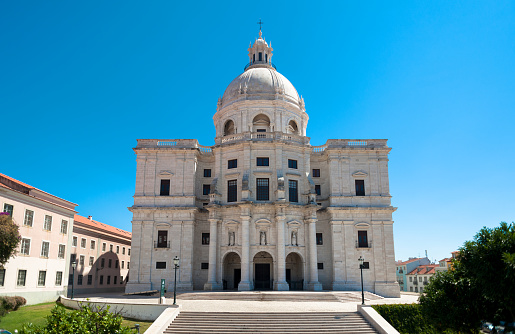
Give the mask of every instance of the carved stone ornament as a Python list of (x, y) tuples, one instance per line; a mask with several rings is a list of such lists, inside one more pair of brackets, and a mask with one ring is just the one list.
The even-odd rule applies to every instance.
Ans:
[(161, 172), (160, 170), (159, 176), (172, 176), (175, 174), (170, 171), (166, 170), (162, 170)]
[(368, 174), (366, 172), (362, 171), (357, 171), (353, 173), (352, 176), (356, 178), (363, 178), (368, 176)]

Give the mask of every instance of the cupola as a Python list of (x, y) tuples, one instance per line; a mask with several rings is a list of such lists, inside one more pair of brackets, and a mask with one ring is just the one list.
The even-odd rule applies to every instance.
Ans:
[(267, 67), (271, 67), (275, 68), (271, 60), (273, 53), (272, 54), (273, 49), (270, 43), (270, 47), (262, 36), (262, 32), (260, 28), (259, 34), (259, 38), (255, 40), (254, 45), (249, 45), (248, 52), (249, 50), (249, 63), (244, 70), (251, 68), (262, 67), (257, 65), (263, 65)]

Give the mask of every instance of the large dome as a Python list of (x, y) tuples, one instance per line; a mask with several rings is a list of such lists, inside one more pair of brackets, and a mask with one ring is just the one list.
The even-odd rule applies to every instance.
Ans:
[(238, 99), (243, 97), (249, 100), (257, 99), (264, 100), (272, 100), (276, 98), (276, 94), (282, 95), (283, 98), (288, 99), (295, 103), (299, 103), (299, 96), (296, 90), (289, 80), (270, 66), (261, 66), (248, 69), (232, 81), (226, 89), (222, 98), (222, 102), (224, 105)]

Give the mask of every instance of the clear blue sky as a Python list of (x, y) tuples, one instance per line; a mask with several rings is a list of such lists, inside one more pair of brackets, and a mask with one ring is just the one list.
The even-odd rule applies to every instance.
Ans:
[(393, 199), (396, 260), (421, 255), (427, 250), (431, 259), (445, 258), (484, 226), (495, 227), (502, 221), (515, 221), (515, 1), (332, 1), (253, 2), (245, 1), (1, 1), (0, 6), (0, 146), (2, 150), (1, 172), (60, 197), (78, 203), (78, 213), (130, 231), (132, 197), (135, 183), (135, 155), (132, 150), (138, 138), (196, 138), (204, 145), (213, 145), (215, 133), (212, 119), (218, 99), (232, 79), (241, 73), (247, 61), (247, 47), (258, 35), (257, 21), (262, 18), (264, 36), (274, 46), (274, 59), (279, 71), (289, 79), (304, 98), (310, 119), (307, 130), (313, 145), (320, 145), (330, 138), (387, 138), (392, 149), (390, 156), (390, 182)]

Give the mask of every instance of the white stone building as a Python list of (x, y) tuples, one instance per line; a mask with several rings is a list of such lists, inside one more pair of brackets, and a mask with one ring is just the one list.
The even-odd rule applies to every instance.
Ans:
[(249, 63), (242, 74), (232, 81), (218, 101), (217, 110), (213, 118), (216, 131), (215, 146), (206, 147), (191, 139), (139, 140), (134, 150), (137, 155), (136, 187), (133, 206), (129, 208), (133, 213), (131, 278), (125, 291), (130, 292), (158, 289), (161, 278), (166, 280), (168, 288), (173, 288), (174, 271), (172, 258), (180, 257), (177, 287), (181, 289), (227, 289), (250, 290), (256, 289), (293, 290), (357, 290), (361, 289), (358, 259), (361, 255), (369, 269), (363, 271), (366, 290), (385, 296), (399, 296), (394, 256), (392, 208), (389, 188), (387, 139), (340, 139), (328, 140), (325, 145), (313, 147), (306, 133), (309, 118), (302, 98), (291, 83), (272, 64), (272, 49), (259, 32), (259, 37), (249, 49)]

